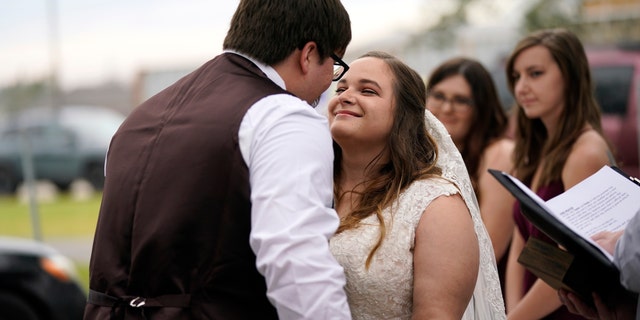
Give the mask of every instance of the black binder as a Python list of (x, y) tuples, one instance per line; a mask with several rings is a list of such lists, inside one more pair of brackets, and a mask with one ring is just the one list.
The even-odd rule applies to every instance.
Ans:
[[(619, 271), (612, 261), (596, 247), (562, 223), (527, 194), (507, 176), (501, 171), (489, 169), (490, 174), (494, 176), (520, 203), (522, 213), (531, 223), (565, 249), (566, 251), (534, 238), (529, 239), (518, 261), (538, 277), (555, 289), (563, 288), (575, 292), (584, 300), (592, 303), (591, 292), (597, 292), (604, 298), (616, 299), (631, 294), (621, 286), (619, 278)], [(638, 183), (615, 167), (611, 168), (631, 179), (634, 183)]]

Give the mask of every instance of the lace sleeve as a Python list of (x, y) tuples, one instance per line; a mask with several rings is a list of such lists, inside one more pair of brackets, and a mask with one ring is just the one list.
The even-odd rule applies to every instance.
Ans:
[(438, 143), (439, 149), (437, 165), (442, 169), (444, 177), (454, 183), (458, 188), (471, 214), (480, 249), (480, 268), (477, 281), (472, 300), (466, 310), (463, 319), (506, 319), (505, 311), (492, 244), (480, 215), (478, 203), (467, 171), (463, 160), (445, 128), (430, 111), (425, 110), (425, 122), (428, 130)]

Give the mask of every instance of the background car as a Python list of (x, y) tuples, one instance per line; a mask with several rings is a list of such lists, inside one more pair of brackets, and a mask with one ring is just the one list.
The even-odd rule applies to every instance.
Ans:
[(104, 181), (104, 161), (106, 152), (112, 136), (126, 117), (115, 110), (94, 106), (64, 106), (56, 109), (45, 107), (30, 108), (7, 116), (0, 126), (0, 192), (13, 192), (20, 182), (24, 181), (25, 176), (24, 165), (31, 158), (36, 180), (49, 180), (62, 189), (67, 189), (75, 179), (84, 178), (98, 189), (102, 188)]
[(639, 163), (638, 130), (639, 116), (637, 112), (638, 104), (640, 104), (640, 50), (607, 49), (609, 50), (591, 50), (587, 52), (588, 57), (596, 87), (596, 97), (602, 109), (602, 124), (605, 134), (614, 147), (618, 165), (624, 172), (635, 177), (640, 177)]
[(0, 237), (0, 319), (7, 320), (67, 320), (82, 319), (86, 300), (86, 295), (78, 280), (74, 265), (70, 260), (52, 248), (43, 243), (27, 239), (8, 237)]

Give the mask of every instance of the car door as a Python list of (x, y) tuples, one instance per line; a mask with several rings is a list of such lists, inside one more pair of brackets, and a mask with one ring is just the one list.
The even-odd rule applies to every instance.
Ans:
[(633, 64), (616, 61), (609, 64), (601, 63), (591, 66), (595, 84), (595, 94), (602, 111), (602, 124), (605, 134), (613, 146), (619, 162), (618, 165), (626, 172), (634, 176), (638, 175), (638, 133), (636, 111), (633, 107), (633, 76), (635, 72)]
[(78, 167), (77, 158), (76, 143), (75, 138), (71, 132), (56, 124), (48, 124), (44, 125), (31, 127), (26, 130), (33, 161), (34, 171), (36, 179), (43, 179), (50, 180), (59, 185), (64, 186), (70, 183), (73, 177), (77, 176)]

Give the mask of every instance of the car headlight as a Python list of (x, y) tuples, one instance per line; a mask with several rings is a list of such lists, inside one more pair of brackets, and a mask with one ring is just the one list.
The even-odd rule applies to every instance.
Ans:
[(75, 266), (71, 260), (65, 256), (56, 254), (49, 256), (40, 258), (40, 265), (43, 270), (49, 274), (63, 282), (78, 281), (78, 275)]

